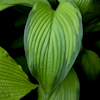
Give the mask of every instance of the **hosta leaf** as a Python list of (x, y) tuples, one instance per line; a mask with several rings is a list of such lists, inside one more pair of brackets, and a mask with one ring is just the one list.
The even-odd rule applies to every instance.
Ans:
[(85, 50), (85, 52), (82, 57), (82, 67), (89, 79), (94, 80), (97, 78), (100, 73), (100, 59), (98, 55), (94, 52), (90, 50)]
[(79, 52), (81, 47), (82, 35), (82, 22), (81, 15), (76, 5), (70, 2), (64, 2), (60, 3), (56, 10), (53, 10), (51, 7), (44, 3), (40, 2), (38, 2), (33, 8), (29, 15), (25, 29), (24, 36), (24, 42), (26, 57), (28, 62), (28, 66), (32, 74), (39, 82), (42, 86), (44, 90), (46, 93), (50, 93), (53, 89), (57, 87), (57, 85), (61, 83), (71, 68)]
[(48, 1), (46, 0), (0, 0), (0, 6), (3, 6), (1, 7), (0, 7), (0, 11), (3, 10), (4, 7), (4, 9), (10, 7), (8, 6), (13, 6), (17, 4), (21, 5), (30, 6), (28, 7), (33, 7), (36, 2), (40, 1), (44, 2), (48, 4)]
[(58, 0), (59, 2), (68, 1), (73, 1), (78, 7), (82, 15), (87, 11), (90, 6), (90, 5), (92, 1), (93, 0)]
[(83, 20), (82, 21), (87, 24), (88, 23), (92, 22), (94, 20), (99, 20), (100, 22), (99, 18), (100, 12), (100, 8), (99, 4), (100, 6), (100, 1), (98, 0), (92, 0), (92, 2), (89, 7), (88, 11), (82, 16)]
[[(38, 91), (38, 100), (79, 100), (80, 88), (79, 81), (75, 72), (73, 68), (68, 72), (68, 74), (61, 84), (53, 91), (49, 97), (46, 96), (42, 88), (40, 87), (42, 86), (39, 86)], [(45, 98), (49, 98), (50, 99), (45, 99)]]
[(81, 13), (82, 13), (82, 15), (88, 10), (92, 2), (92, 0), (72, 0), (78, 7), (79, 8)]
[(25, 74), (20, 65), (17, 64), (9, 55), (1, 46), (0, 49), (0, 100), (18, 100), (25, 96), (28, 93), (33, 89), (34, 89), (38, 86), (33, 84), (29, 81), (29, 80), (28, 76)]
[(13, 6), (13, 5), (1, 4), (0, 5), (0, 11), (4, 10), (5, 9)]

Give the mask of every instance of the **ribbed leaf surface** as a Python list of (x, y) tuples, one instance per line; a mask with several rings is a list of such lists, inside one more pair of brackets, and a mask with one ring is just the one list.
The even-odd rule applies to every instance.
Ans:
[(81, 46), (82, 34), (82, 21), (80, 13), (77, 7), (71, 3), (70, 2), (66, 2), (60, 3), (56, 11), (54, 10), (49, 6), (41, 2), (40, 2), (35, 5), (29, 15), (25, 29), (24, 38), (25, 51), (28, 63), (29, 68), (33, 76), (39, 81), (43, 88), (46, 93), (48, 93), (51, 91), (63, 81), (73, 64), (79, 52)]
[(73, 68), (68, 72), (68, 74), (61, 84), (54, 90), (48, 98), (50, 99), (46, 99), (47, 97), (44, 92), (42, 88), (41, 89), (41, 85), (38, 89), (38, 100), (79, 100), (80, 90), (80, 88), (79, 81), (75, 72)]
[(28, 93), (33, 89), (34, 89), (38, 86), (33, 84), (29, 81), (29, 80), (28, 76), (25, 74), (20, 65), (17, 64), (9, 55), (4, 49), (0, 47), (0, 100), (18, 100), (25, 96)]
[(45, 2), (45, 3), (49, 4), (47, 0), (0, 0), (0, 11), (1, 11), (9, 7), (16, 5), (16, 4), (23, 5), (31, 7), (33, 7), (35, 3), (37, 3), (39, 1)]
[(79, 8), (81, 13), (84, 14), (88, 9), (89, 8), (92, 1), (93, 0), (73, 0), (71, 1), (75, 1), (74, 2), (78, 7)]
[(87, 11), (90, 6), (90, 5), (92, 2), (92, 0), (57, 0), (60, 2), (70, 1), (71, 3), (71, 1), (75, 3), (78, 7), (82, 15)]

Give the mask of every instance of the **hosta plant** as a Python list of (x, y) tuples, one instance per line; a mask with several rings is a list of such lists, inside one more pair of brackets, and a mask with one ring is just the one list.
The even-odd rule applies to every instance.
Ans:
[[(1, 11), (9, 7), (13, 7), (16, 5), (27, 6), (31, 9), (28, 15), (28, 18), (23, 19), (19, 19), (18, 23), (15, 23), (15, 27), (16, 26), (26, 23), (23, 35), (22, 37), (15, 41), (11, 48), (15, 48), (15, 49), (23, 46), (24, 45), (25, 54), (27, 62), (28, 68), (31, 74), (38, 82), (38, 84), (35, 84), (31, 82), (24, 70), (16, 61), (18, 60), (14, 59), (10, 56), (6, 50), (1, 47), (0, 48), (0, 100), (18, 100), (25, 96), (28, 93), (34, 89), (37, 88), (38, 94), (38, 100), (79, 100), (80, 93), (80, 86), (78, 78), (73, 67), (73, 65), (81, 50), (81, 53), (85, 52), (81, 57), (81, 64), (87, 76), (91, 79), (91, 76), (93, 80), (98, 76), (99, 72), (99, 66), (100, 64), (94, 68), (95, 64), (91, 65), (91, 69), (96, 69), (97, 69), (95, 74), (92, 74), (90, 70), (90, 73), (88, 67), (90, 63), (86, 64), (85, 58), (93, 58), (98, 64), (97, 57), (99, 59), (98, 55), (91, 51), (85, 49), (84, 50), (82, 45), (83, 31), (84, 30), (82, 22), (82, 16), (86, 16), (85, 15), (89, 8), (91, 8), (92, 2), (92, 0), (37, 0), (0, 0), (0, 11)], [(23, 43), (18, 41), (21, 41), (24, 39)], [(89, 29), (86, 26), (85, 30)], [(91, 54), (93, 54), (93, 57), (91, 57)], [(90, 27), (91, 28), (92, 27), (88, 25), (88, 27)], [(19, 9), (16, 10), (20, 11)], [(97, 25), (99, 26), (98, 22)], [(17, 45), (18, 42), (20, 43)]]

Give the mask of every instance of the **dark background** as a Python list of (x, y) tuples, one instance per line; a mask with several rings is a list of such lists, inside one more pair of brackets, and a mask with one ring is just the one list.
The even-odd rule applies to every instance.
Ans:
[[(22, 9), (22, 13), (21, 10), (19, 13), (18, 9), (16, 10), (16, 7), (20, 8), (20, 6), (18, 6), (11, 8), (9, 8), (0, 12), (0, 46), (4, 48), (6, 50), (7, 50), (10, 55), (15, 59), (17, 57), (21, 56), (25, 56), (24, 48), (23, 46), (19, 48), (13, 49), (15, 48), (11, 48), (11, 46), (16, 39), (24, 35), (24, 32), (25, 24), (22, 25), (18, 27), (15, 26), (16, 19), (17, 20), (23, 13), (27, 13), (27, 17), (28, 15), (28, 14), (31, 8), (27, 8), (27, 11)], [(98, 75), (98, 78), (94, 81), (89, 80), (85, 74), (80, 66), (76, 63), (75, 63), (73, 67), (74, 67), (80, 82), (80, 100), (99, 100), (100, 96), (100, 91), (99, 93), (100, 88), (100, 84), (99, 80), (100, 78)], [(84, 35), (83, 40), (83, 47), (86, 49), (90, 49), (96, 52), (96, 54), (97, 52), (100, 58), (100, 53), (98, 47), (94, 45), (94, 41), (96, 41), (100, 39), (99, 35), (100, 33), (98, 32), (95, 33), (95, 36), (91, 31), (91, 37), (90, 34)], [(37, 89), (36, 89), (32, 91), (31, 92), (21, 99), (22, 100), (26, 100), (24, 99), (31, 100), (36, 100), (37, 96)], [(30, 79), (30, 81), (34, 83), (38, 83), (31, 75), (29, 71), (28, 70), (28, 75)], [(88, 24), (87, 23), (83, 23), (84, 27)]]

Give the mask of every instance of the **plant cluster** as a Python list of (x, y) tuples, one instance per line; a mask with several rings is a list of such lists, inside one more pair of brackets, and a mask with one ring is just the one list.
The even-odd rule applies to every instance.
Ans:
[[(91, 82), (97, 80), (99, 76), (100, 70), (100, 52), (99, 54), (100, 46), (100, 40), (99, 36), (100, 28), (100, 24), (99, 1), (87, 0), (0, 0), (0, 16), (2, 16), (1, 20), (4, 16), (5, 22), (1, 22), (3, 27), (8, 27), (14, 23), (14, 30), (11, 35), (8, 31), (9, 27), (8, 30), (0, 29), (4, 31), (0, 33), (1, 40), (0, 41), (0, 100), (19, 100), (29, 93), (37, 88), (38, 94), (38, 100), (80, 100), (80, 77), (77, 76), (81, 68), (85, 74)], [(13, 12), (15, 12), (16, 18), (9, 21), (5, 15), (5, 18), (3, 12), (7, 13), (8, 11), (12, 11), (11, 16), (14, 15)], [(35, 97), (34, 93), (32, 99), (34, 99)], [(5, 45), (2, 41), (6, 41)], [(12, 42), (9, 42), (11, 38)], [(7, 51), (4, 49), (6, 47)]]

